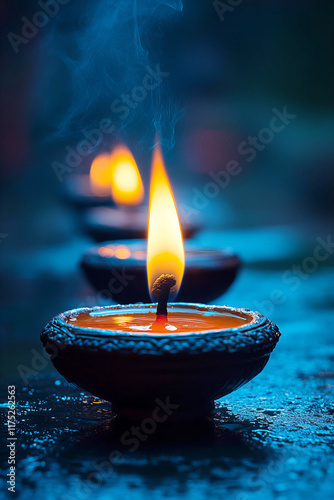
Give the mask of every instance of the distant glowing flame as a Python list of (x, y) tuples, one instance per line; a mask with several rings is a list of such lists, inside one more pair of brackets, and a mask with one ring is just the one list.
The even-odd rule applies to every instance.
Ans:
[(104, 153), (97, 156), (93, 161), (91, 165), (90, 172), (90, 183), (92, 191), (96, 196), (106, 196), (110, 194), (111, 176), (111, 167), (110, 154)]
[(115, 147), (111, 154), (104, 153), (97, 156), (92, 163), (90, 171), (90, 181), (92, 192), (97, 196), (105, 196), (110, 195), (110, 190), (115, 203), (122, 205), (135, 205), (139, 204), (143, 201), (144, 193), (143, 185), (137, 165), (129, 149), (126, 146), (120, 145)]
[(183, 276), (185, 264), (184, 248), (180, 224), (177, 211), (169, 181), (164, 166), (160, 146), (156, 146), (154, 151), (152, 169), (150, 192), (148, 233), (147, 264), (147, 273), (149, 289), (150, 291), (153, 284), (158, 277), (162, 274), (173, 274), (177, 282), (171, 291), (170, 297), (174, 298), (180, 287)]
[(134, 205), (140, 204), (142, 202), (144, 195), (144, 190), (143, 185), (137, 165), (133, 156), (128, 148), (124, 146), (117, 146), (113, 151), (110, 157), (111, 163), (111, 185), (112, 197), (117, 204)]
[(124, 245), (120, 245), (116, 248), (115, 253), (116, 258), (121, 259), (128, 259), (131, 255), (131, 251)]
[(129, 248), (125, 245), (107, 245), (99, 248), (98, 252), (100, 256), (105, 257), (112, 258), (110, 257), (115, 257), (122, 260), (129, 258), (131, 256), (131, 252)]

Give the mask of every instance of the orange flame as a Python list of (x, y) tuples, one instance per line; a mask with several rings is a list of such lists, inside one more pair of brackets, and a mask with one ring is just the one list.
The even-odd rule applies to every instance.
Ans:
[(133, 156), (128, 148), (124, 145), (120, 145), (115, 147), (111, 154), (104, 153), (97, 156), (92, 163), (90, 171), (90, 181), (92, 192), (98, 196), (106, 196), (110, 194), (110, 190), (115, 203), (123, 205), (135, 205), (139, 204), (143, 201), (144, 193), (144, 188), (138, 168)]
[(120, 145), (120, 146), (115, 147), (110, 157), (111, 161), (111, 188), (113, 199), (117, 204), (134, 205), (140, 204), (143, 200), (144, 194), (144, 188), (138, 168), (134, 158), (129, 149), (125, 146)]
[[(147, 273), (149, 289), (150, 291), (156, 279), (162, 274), (174, 274), (177, 284), (171, 290), (171, 298), (174, 298), (180, 287), (184, 273), (185, 261), (184, 249), (181, 229), (177, 211), (173, 195), (164, 166), (160, 147), (159, 145), (154, 148), (150, 189), (149, 215), (148, 234), (147, 263)], [(151, 294), (152, 301), (155, 298)]]
[(106, 196), (110, 194), (111, 176), (111, 169), (110, 154), (104, 153), (97, 156), (93, 161), (91, 165), (90, 172), (90, 183), (92, 191), (96, 196)]

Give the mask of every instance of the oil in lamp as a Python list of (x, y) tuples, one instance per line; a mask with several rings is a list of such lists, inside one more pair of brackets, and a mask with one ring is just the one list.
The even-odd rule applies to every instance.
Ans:
[(119, 416), (131, 419), (154, 419), (162, 408), (168, 409), (168, 421), (201, 418), (211, 415), (215, 401), (246, 383), (262, 371), (280, 336), (278, 328), (261, 314), (249, 310), (230, 307), (188, 303), (167, 303), (177, 295), (183, 278), (185, 263), (185, 255), (180, 224), (171, 189), (159, 155), (153, 163), (150, 193), (149, 221), (147, 255), (147, 278), (151, 298), (157, 303), (100, 307), (71, 310), (58, 315), (43, 329), (41, 339), (57, 370), (70, 382), (98, 397), (112, 402), (112, 409)]

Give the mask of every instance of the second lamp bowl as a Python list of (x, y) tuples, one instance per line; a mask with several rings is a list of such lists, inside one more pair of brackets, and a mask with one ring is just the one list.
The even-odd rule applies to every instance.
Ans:
[[(107, 242), (102, 245), (90, 248), (82, 257), (81, 266), (88, 280), (102, 297), (111, 299), (117, 303), (122, 304), (141, 302), (149, 302), (150, 298), (147, 284), (146, 261), (146, 240), (134, 240), (130, 242), (124, 241)], [(181, 287), (178, 296), (178, 300), (188, 302), (203, 302), (208, 303), (213, 301), (219, 297), (228, 289), (235, 279), (241, 264), (238, 256), (229, 250), (209, 249), (185, 242), (185, 254), (186, 260), (185, 271)]]

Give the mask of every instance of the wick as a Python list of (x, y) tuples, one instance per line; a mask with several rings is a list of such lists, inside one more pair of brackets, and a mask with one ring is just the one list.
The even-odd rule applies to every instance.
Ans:
[(158, 297), (158, 301), (156, 314), (158, 320), (167, 320), (167, 303), (169, 296), (171, 288), (176, 284), (176, 280), (173, 274), (163, 274), (158, 278), (156, 279), (151, 289), (151, 295), (155, 295)]

